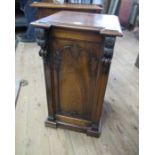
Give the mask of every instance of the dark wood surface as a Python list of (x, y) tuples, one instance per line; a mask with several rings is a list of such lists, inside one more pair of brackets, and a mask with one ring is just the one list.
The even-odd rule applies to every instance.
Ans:
[(48, 16), (54, 13), (65, 10), (66, 11), (77, 11), (81, 12), (98, 13), (102, 13), (100, 12), (104, 9), (101, 7), (96, 5), (82, 4), (66, 4), (68, 3), (62, 4), (57, 4), (50, 2), (35, 2), (31, 4), (31, 7), (34, 7), (38, 9), (36, 17), (37, 17), (37, 19)]
[(59, 12), (44, 18), (38, 20), (34, 22), (31, 24), (37, 27), (41, 27), (48, 28), (52, 26), (62, 27), (67, 28), (77, 29), (86, 30), (98, 31), (100, 34), (104, 34), (118, 36), (122, 36), (122, 32), (120, 26), (118, 17), (114, 15), (107, 15), (90, 13), (86, 13), (67, 11), (61, 11)]
[[(100, 136), (104, 97), (112, 58), (115, 41), (115, 36), (122, 36), (120, 28), (113, 30), (109, 29), (114, 25), (120, 24), (116, 16), (108, 16), (96, 14), (63, 11), (48, 17), (32, 23), (32, 25), (36, 26), (36, 35), (38, 44), (41, 46), (40, 55), (43, 59), (44, 65), (46, 89), (47, 94), (48, 112), (48, 117), (46, 123), (47, 126), (55, 127), (59, 126), (77, 131), (84, 132), (89, 135), (98, 137)], [(78, 24), (73, 21), (81, 22), (80, 30)], [(74, 15), (74, 18), (68, 15), (70, 14)], [(110, 21), (111, 25), (107, 22)]]

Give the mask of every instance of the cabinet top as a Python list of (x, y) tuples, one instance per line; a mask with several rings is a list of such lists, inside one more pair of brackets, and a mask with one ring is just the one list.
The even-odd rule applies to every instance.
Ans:
[(88, 13), (69, 11), (60, 11), (60, 12), (53, 14), (44, 18), (42, 18), (31, 23), (32, 25), (36, 27), (49, 28), (52, 26), (56, 27), (60, 27), (74, 29), (84, 30), (97, 31), (101, 34), (116, 36), (122, 36), (122, 32), (119, 21), (118, 17), (114, 15), (96, 14), (92, 13)]
[(103, 8), (99, 6), (95, 5), (83, 4), (85, 5), (81, 4), (70, 4), (66, 3), (62, 4), (57, 4), (50, 2), (34, 2), (30, 5), (33, 7), (40, 8), (45, 8), (60, 9), (67, 9), (80, 10), (78, 9), (85, 10), (96, 10), (100, 11), (104, 9)]

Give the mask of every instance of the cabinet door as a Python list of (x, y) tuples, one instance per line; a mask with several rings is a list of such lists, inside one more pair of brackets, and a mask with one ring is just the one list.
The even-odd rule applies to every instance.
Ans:
[(95, 98), (94, 98), (97, 87), (98, 72), (99, 64), (99, 59), (101, 54), (100, 50), (101, 48), (99, 43), (88, 42), (60, 39), (55, 38), (52, 42), (52, 49), (53, 61), (51, 62), (53, 67), (54, 73), (54, 88), (55, 93), (56, 113), (64, 114), (69, 116), (78, 117), (89, 120), (91, 119), (92, 108), (95, 103)]

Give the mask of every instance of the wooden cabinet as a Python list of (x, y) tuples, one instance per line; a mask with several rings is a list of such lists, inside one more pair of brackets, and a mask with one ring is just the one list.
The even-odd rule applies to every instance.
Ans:
[(115, 40), (116, 36), (122, 36), (122, 34), (119, 23), (118, 18), (112, 15), (104, 15), (87, 13), (83, 13), (67, 11), (62, 11), (36, 21), (30, 24), (35, 26), (37, 41), (41, 48), (39, 55), (43, 58), (45, 75), (46, 90), (47, 94), (48, 112), (48, 117), (46, 121), (46, 126), (62, 127), (86, 133), (89, 135), (98, 137), (101, 131), (103, 104), (111, 61), (112, 59)]
[(72, 4), (66, 3), (62, 4), (58, 4), (50, 2), (35, 2), (31, 4), (31, 7), (37, 8), (37, 13), (36, 15), (37, 19), (48, 16), (52, 14), (57, 12), (66, 10), (69, 11), (88, 12), (91, 13), (101, 13), (102, 10), (103, 12), (103, 7), (98, 6), (93, 4)]

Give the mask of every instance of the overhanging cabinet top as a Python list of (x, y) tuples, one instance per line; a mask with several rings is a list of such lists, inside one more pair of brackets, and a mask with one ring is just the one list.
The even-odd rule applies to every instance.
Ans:
[(118, 17), (114, 15), (97, 14), (89, 13), (85, 13), (69, 11), (61, 11), (59, 12), (54, 14), (47, 17), (43, 18), (31, 23), (33, 25), (36, 27), (49, 28), (52, 26), (57, 27), (67, 28), (74, 29), (86, 30), (93, 31), (97, 31), (101, 34), (103, 34), (113, 36), (122, 36), (122, 32), (120, 26)]

